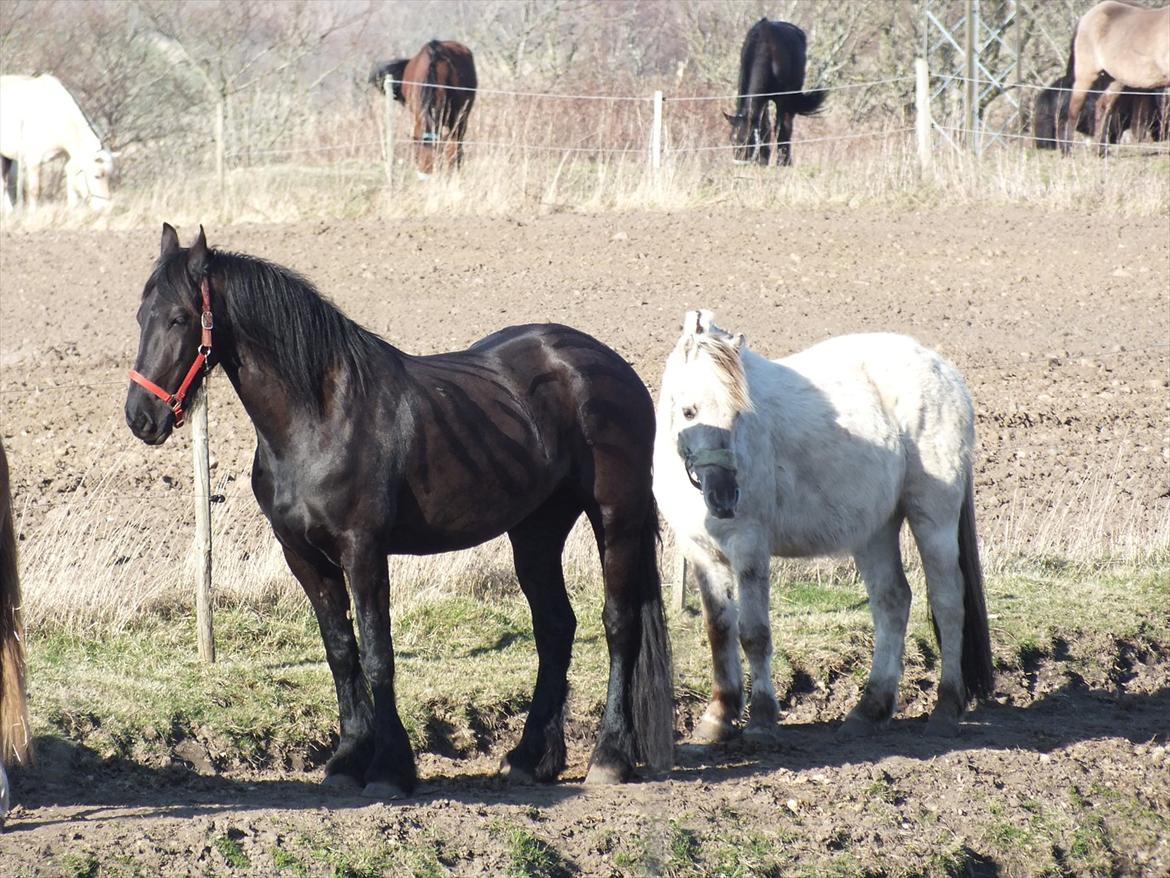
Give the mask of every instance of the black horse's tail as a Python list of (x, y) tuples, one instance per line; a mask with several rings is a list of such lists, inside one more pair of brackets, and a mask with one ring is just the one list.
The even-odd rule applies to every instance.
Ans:
[(785, 100), (784, 108), (794, 113), (808, 116), (818, 114), (821, 110), (828, 93), (826, 89), (818, 89), (812, 91), (788, 95)]
[[(429, 59), (424, 80), (426, 86), (421, 90), (420, 101), (420, 109), (423, 115), (432, 125), (436, 129), (441, 125), (441, 112), (443, 100), (438, 77), (438, 65), (441, 60), (450, 61), (442, 44), (438, 39), (432, 39), (428, 44)], [(434, 136), (439, 136), (436, 130)]]
[(641, 534), (639, 581), (642, 587), (640, 618), (641, 633), (639, 648), (634, 667), (631, 692), (634, 730), (638, 758), (656, 772), (668, 772), (673, 764), (674, 705), (672, 657), (666, 627), (658, 562), (659, 536), (659, 522), (656, 504), (651, 500)]
[(23, 647), (23, 628), (21, 616), (21, 596), (17, 565), (15, 532), (9, 483), (7, 459), (0, 443), (0, 765), (12, 761), (22, 762), (28, 759), (30, 752), (30, 737), (25, 684), (25, 659)]
[(973, 483), (971, 473), (968, 469), (966, 490), (959, 522), (959, 564), (964, 583), (964, 621), (961, 660), (962, 676), (968, 698), (983, 698), (992, 694), (994, 687), (994, 671), (987, 612), (983, 586), (983, 579), (976, 534)]

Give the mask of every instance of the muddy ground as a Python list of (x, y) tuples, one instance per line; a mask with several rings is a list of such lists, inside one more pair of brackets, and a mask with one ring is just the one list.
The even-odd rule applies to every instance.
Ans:
[[(460, 347), (510, 322), (559, 321), (587, 330), (629, 358), (653, 391), (685, 308), (707, 307), (760, 351), (777, 356), (839, 333), (868, 330), (906, 331), (948, 355), (967, 376), (978, 410), (977, 500), (983, 537), (1052, 549), (1077, 529), (1107, 549), (1164, 538), (1170, 494), (1170, 247), (1166, 219), (1085, 218), (1015, 208), (892, 213), (868, 209), (770, 214), (729, 211), (595, 216), (558, 215), (519, 221), (466, 218), (207, 229), (211, 244), (267, 257), (307, 274), (349, 314), (408, 351), (424, 353)], [(498, 754), (458, 762), (425, 755), (418, 798), (387, 807), (323, 793), (314, 772), (199, 774), (197, 757), (165, 770), (98, 762), (77, 745), (48, 741), (39, 769), (22, 777), (21, 803), (0, 840), (0, 874), (83, 874), (92, 853), (112, 875), (118, 855), (148, 874), (271, 874), (286, 848), (309, 875), (341, 868), (328, 847), (395, 851), (391, 875), (426, 848), (441, 868), (468, 875), (499, 875), (517, 867), (509, 845), (517, 826), (553, 847), (560, 869), (587, 875), (716, 873), (723, 844), (749, 852), (719, 874), (780, 874), (795, 870), (906, 872), (1168, 874), (1170, 851), (1165, 833), (1132, 830), (1170, 814), (1170, 664), (1155, 649), (1119, 679), (1109, 675), (1117, 653), (1103, 653), (1101, 679), (1089, 682), (1054, 666), (1030, 681), (1003, 681), (1000, 699), (976, 712), (957, 743), (925, 740), (918, 719), (903, 720), (878, 741), (843, 742), (832, 731), (847, 706), (840, 699), (794, 696), (783, 741), (771, 749), (682, 747), (672, 776), (616, 789), (583, 789), (587, 728), (575, 743), (566, 785), (535, 789), (504, 789), (491, 775)], [(135, 448), (122, 420), (126, 370), (136, 350), (135, 308), (158, 245), (157, 229), (129, 233), (69, 232), (0, 236), (0, 432), (12, 461), (14, 495), (30, 540), (46, 509), (95, 476), (112, 450), (132, 457), (127, 502), (168, 489), (169, 472), (186, 472), (185, 437), (163, 449)], [(213, 387), (212, 431), (217, 478), (248, 476), (252, 432), (221, 378)], [(1065, 820), (1098, 812), (1106, 842), (1078, 840), (1033, 851), (1017, 837), (1033, 820)], [(752, 848), (750, 832), (763, 833), (770, 847)]]

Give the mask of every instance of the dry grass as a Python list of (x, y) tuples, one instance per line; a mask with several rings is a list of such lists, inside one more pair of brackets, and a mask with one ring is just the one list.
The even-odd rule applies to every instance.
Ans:
[[(899, 207), (1027, 204), (1034, 207), (1110, 215), (1166, 215), (1170, 210), (1170, 158), (1161, 145), (1124, 145), (1103, 161), (1086, 145), (1069, 158), (1032, 149), (1028, 140), (1010, 140), (989, 146), (980, 157), (952, 148), (936, 134), (933, 170), (921, 174), (910, 128), (899, 118), (880, 128), (856, 129), (840, 118), (798, 120), (793, 169), (733, 164), (723, 128), (712, 123), (715, 104), (669, 105), (663, 164), (658, 174), (650, 170), (647, 144), (648, 104), (602, 104), (586, 113), (564, 101), (519, 103), (519, 99), (498, 99), (495, 107), (477, 111), (463, 169), (417, 180), (408, 143), (399, 141), (391, 186), (383, 158), (381, 115), (372, 108), (332, 127), (319, 120), (273, 150), (244, 151), (231, 163), (223, 195), (212, 172), (184, 168), (180, 187), (173, 176), (125, 180), (108, 215), (73, 214), (52, 203), (35, 215), (6, 219), (7, 228), (25, 230), (75, 226), (124, 229), (155, 225), (161, 215), (180, 223), (290, 222), (342, 217), (402, 217), (422, 215), (519, 215), (556, 211), (678, 210), (732, 204), (755, 210), (807, 206), (879, 204)], [(399, 137), (408, 136), (406, 116), (398, 115)]]

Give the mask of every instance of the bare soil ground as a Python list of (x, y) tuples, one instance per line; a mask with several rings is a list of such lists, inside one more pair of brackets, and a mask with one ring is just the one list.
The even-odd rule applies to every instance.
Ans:
[[(0, 838), (0, 874), (428, 874), (814, 874), (1170, 874), (1170, 666), (1164, 650), (1105, 644), (1097, 679), (1073, 674), (1057, 660), (1037, 664), (1018, 680), (1002, 680), (999, 699), (975, 712), (955, 743), (925, 740), (918, 718), (900, 720), (879, 740), (846, 743), (833, 733), (848, 704), (832, 687), (791, 694), (785, 737), (773, 748), (682, 746), (672, 775), (616, 789), (582, 788), (590, 725), (579, 726), (565, 785), (507, 789), (491, 776), (504, 744), (473, 760), (423, 756), (421, 794), (405, 804), (371, 804), (321, 791), (315, 772), (219, 772), (197, 753), (176, 754), (173, 768), (100, 761), (78, 744), (48, 741), (38, 768), (18, 776), (21, 803)], [(761, 351), (776, 357), (834, 334), (873, 330), (906, 331), (947, 354), (967, 376), (978, 410), (977, 502), (983, 539), (1043, 553), (1104, 552), (1165, 538), (1170, 496), (1170, 250), (1166, 219), (1092, 218), (1009, 209), (889, 213), (869, 208), (775, 214), (727, 212), (546, 217), (521, 221), (466, 218), (208, 229), (212, 245), (263, 256), (306, 273), (349, 314), (412, 353), (459, 348), (505, 324), (557, 320), (589, 331), (628, 357), (653, 391), (685, 308), (707, 307)], [(189, 467), (180, 450), (133, 448), (120, 411), (137, 337), (133, 313), (157, 248), (157, 229), (134, 232), (67, 232), (0, 236), (0, 431), (12, 462), (14, 495), (27, 534), (115, 452), (133, 457), (127, 503), (168, 491), (172, 474)], [(252, 431), (222, 378), (213, 387), (212, 430), (217, 477), (247, 479), (252, 454)]]

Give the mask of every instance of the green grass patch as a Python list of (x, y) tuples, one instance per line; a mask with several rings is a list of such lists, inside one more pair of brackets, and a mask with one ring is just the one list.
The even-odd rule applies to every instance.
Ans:
[[(102, 756), (159, 764), (183, 741), (194, 738), (217, 767), (323, 761), (336, 737), (336, 697), (315, 621), (307, 605), (285, 601), (275, 605), (219, 606), (215, 617), (218, 661), (209, 667), (197, 660), (193, 620), (176, 614), (153, 617), (114, 630), (78, 632), (45, 625), (28, 633), (33, 731), (84, 744)], [(502, 726), (527, 710), (537, 665), (528, 606), (518, 591), (504, 589), (484, 599), (440, 593), (417, 600), (394, 615), (398, 704), (415, 748), (467, 753), (494, 747)], [(1026, 669), (1039, 658), (1056, 656), (1093, 684), (1109, 682), (1118, 650), (1170, 647), (1170, 558), (1140, 569), (1124, 565), (1056, 570), (1026, 565), (993, 575), (986, 584), (994, 647), (1000, 668)], [(794, 685), (829, 684), (840, 675), (859, 683), (869, 668), (873, 627), (861, 584), (849, 573), (800, 579), (788, 565), (774, 584), (772, 607), (776, 687), (782, 699)], [(576, 716), (599, 717), (604, 701), (608, 662), (601, 620), (602, 590), (587, 581), (572, 589), (579, 630), (569, 677)], [(679, 701), (685, 710), (704, 704), (710, 685), (710, 657), (701, 616), (692, 609), (670, 618)], [(912, 580), (915, 593), (907, 646), (907, 680), (936, 672), (937, 657), (921, 584)], [(873, 796), (884, 800), (889, 791), (874, 789)]]
[(227, 835), (216, 836), (213, 841), (213, 845), (223, 858), (230, 868), (246, 868), (251, 865), (251, 861), (237, 840)]
[(567, 878), (576, 872), (576, 868), (549, 844), (527, 829), (513, 826), (502, 833), (506, 848), (508, 875), (512, 878)]

